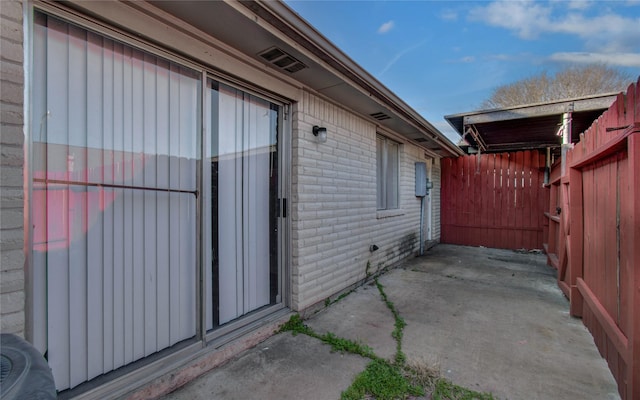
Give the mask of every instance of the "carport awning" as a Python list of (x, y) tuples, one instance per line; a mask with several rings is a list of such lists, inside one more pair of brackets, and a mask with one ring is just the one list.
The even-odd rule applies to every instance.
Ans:
[(563, 113), (572, 112), (571, 138), (573, 142), (578, 142), (580, 133), (585, 131), (604, 111), (608, 109), (616, 98), (617, 94), (607, 94), (547, 103), (540, 103), (500, 109), (476, 111), (445, 116), (449, 123), (472, 148), (484, 147), (484, 152), (501, 152), (551, 147), (556, 148), (561, 145), (563, 138), (557, 134), (562, 125)]

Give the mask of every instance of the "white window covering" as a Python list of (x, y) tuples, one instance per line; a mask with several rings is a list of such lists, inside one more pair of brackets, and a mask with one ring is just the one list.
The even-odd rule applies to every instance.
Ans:
[(34, 26), (33, 139), (33, 196), (32, 200), (35, 345), (47, 355), (58, 390), (72, 387), (196, 335), (196, 186), (200, 105), (200, 75), (183, 67), (44, 15), (37, 13)]
[(398, 209), (399, 187), (399, 144), (383, 136), (378, 136), (376, 141), (377, 157), (377, 164), (376, 168), (377, 180), (377, 210)]
[(207, 281), (210, 286), (208, 304), (213, 304), (214, 308), (207, 322), (207, 329), (223, 324), (275, 301), (273, 268), (277, 266), (277, 254), (272, 251), (278, 237), (272, 236), (276, 229), (273, 209), (278, 188), (277, 173), (277, 106), (265, 100), (226, 85), (210, 82), (211, 116), (210, 120), (211, 144), (207, 157), (210, 161), (211, 179), (205, 178), (205, 182), (215, 182), (210, 189), (205, 188), (205, 192), (211, 192), (212, 200), (206, 210), (214, 215), (206, 219), (212, 222), (208, 236), (211, 240), (208, 246), (211, 250)]

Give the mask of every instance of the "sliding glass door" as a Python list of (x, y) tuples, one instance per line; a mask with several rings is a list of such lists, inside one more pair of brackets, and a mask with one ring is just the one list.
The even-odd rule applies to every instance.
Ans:
[(162, 351), (231, 332), (282, 306), (282, 230), (283, 206), (282, 105), (207, 77), (205, 69), (181, 64), (36, 11), (34, 19), (30, 151), (30, 276), (32, 288), (31, 341), (49, 361), (58, 391), (68, 389)]
[(202, 89), (201, 73), (37, 12), (34, 24), (34, 53), (32, 127), (32, 253), (34, 344), (48, 359), (58, 390), (67, 389), (155, 353), (196, 335), (197, 295), (197, 177)]
[(279, 237), (278, 233), (280, 188), (279, 174), (280, 166), (278, 149), (280, 106), (269, 101), (230, 86), (210, 80), (208, 84), (209, 98), (209, 133), (206, 158), (209, 167), (204, 167), (210, 175), (206, 180), (210, 187), (204, 189), (210, 196), (210, 202), (205, 206), (209, 223), (206, 247), (209, 251), (207, 263), (209, 303), (213, 306), (208, 314), (207, 329), (214, 329), (247, 314), (280, 301)]

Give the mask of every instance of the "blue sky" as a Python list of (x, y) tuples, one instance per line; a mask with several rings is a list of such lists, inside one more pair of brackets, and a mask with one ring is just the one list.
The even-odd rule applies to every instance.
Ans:
[(478, 109), (494, 88), (545, 71), (552, 73), (563, 66), (602, 61), (637, 78), (640, 73), (640, 0), (614, 1), (401, 1), (349, 1), (287, 0), (287, 4), (354, 60), (454, 141), (457, 137), (442, 116)]

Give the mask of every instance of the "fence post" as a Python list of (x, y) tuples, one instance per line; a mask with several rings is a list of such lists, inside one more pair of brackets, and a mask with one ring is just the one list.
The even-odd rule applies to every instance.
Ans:
[(630, 203), (632, 208), (629, 218), (630, 230), (629, 246), (627, 246), (628, 255), (627, 259), (631, 264), (631, 291), (629, 301), (629, 316), (630, 326), (628, 338), (629, 362), (627, 369), (627, 375), (626, 380), (628, 385), (627, 389), (628, 399), (640, 399), (640, 275), (640, 246), (636, 245), (640, 242), (640, 132), (634, 132), (628, 139), (629, 171), (630, 175), (631, 195)]

